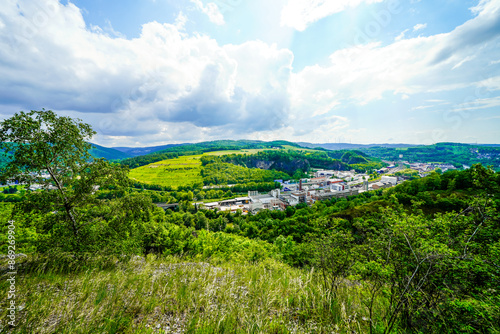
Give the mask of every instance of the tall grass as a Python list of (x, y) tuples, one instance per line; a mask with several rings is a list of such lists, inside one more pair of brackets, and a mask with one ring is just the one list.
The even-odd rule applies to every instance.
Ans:
[(203, 262), (187, 262), (176, 257), (158, 259), (151, 255), (147, 258), (137, 257), (129, 260), (103, 258), (90, 262), (84, 259), (77, 264), (66, 258), (53, 261), (39, 257), (26, 260), (18, 274), (17, 289), (18, 320), (15, 328), (8, 328), (6, 316), (6, 283), (1, 282), (0, 332), (13, 333), (354, 333), (369, 332), (368, 312), (363, 305), (363, 292), (361, 286), (346, 284), (341, 286), (335, 295), (323, 288), (314, 271), (294, 269), (274, 260), (268, 260), (253, 264), (238, 264), (226, 263), (215, 265)]
[(201, 163), (200, 159), (201, 155), (194, 156), (183, 156), (158, 162), (130, 170), (129, 177), (135, 180), (145, 183), (176, 188), (180, 186), (192, 185), (194, 183), (202, 183), (203, 181), (200, 173), (201, 171)]

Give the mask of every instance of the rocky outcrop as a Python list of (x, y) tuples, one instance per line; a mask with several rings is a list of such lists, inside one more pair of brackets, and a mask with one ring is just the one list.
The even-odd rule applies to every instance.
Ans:
[(309, 169), (310, 165), (308, 160), (304, 159), (296, 159), (289, 161), (270, 161), (257, 159), (253, 159), (247, 162), (247, 167), (252, 168), (258, 168), (268, 170), (272, 169), (281, 171), (285, 172), (289, 174), (293, 174), (296, 170), (300, 169), (304, 171)]

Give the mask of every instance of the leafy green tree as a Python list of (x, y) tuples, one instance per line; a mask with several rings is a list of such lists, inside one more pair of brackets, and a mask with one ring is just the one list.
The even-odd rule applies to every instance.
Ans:
[(41, 191), (28, 191), (26, 201), (19, 205), (18, 209), (38, 212), (47, 216), (46, 231), (51, 230), (51, 234), (68, 237), (68, 230), (71, 237), (67, 242), (73, 250), (80, 249), (86, 236), (98, 221), (102, 220), (98, 214), (91, 214), (99, 211), (97, 208), (106, 204), (106, 200), (99, 199), (96, 194), (99, 188), (109, 188), (126, 185), (128, 181), (125, 169), (101, 159), (93, 159), (89, 153), (91, 146), (87, 141), (95, 134), (90, 125), (81, 122), (81, 120), (59, 116), (49, 110), (16, 113), (13, 117), (0, 122), (0, 148), (12, 154), (12, 158), (0, 174), (1, 181), (16, 179), (28, 188), (35, 183), (41, 186)]
[(314, 246), (314, 253), (315, 265), (320, 269), (320, 273), (325, 290), (329, 291), (336, 294), (340, 283), (349, 275), (351, 267), (354, 265), (355, 261), (354, 239), (349, 232), (335, 231), (329, 235), (320, 237), (312, 240), (311, 242)]

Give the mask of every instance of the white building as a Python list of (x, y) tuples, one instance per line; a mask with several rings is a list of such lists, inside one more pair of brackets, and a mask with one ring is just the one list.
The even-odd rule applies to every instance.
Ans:
[(330, 189), (333, 191), (343, 191), (345, 188), (346, 187), (342, 184), (336, 183), (330, 185)]
[(337, 171), (329, 170), (320, 170), (315, 173), (315, 176), (316, 178), (321, 177), (330, 177), (335, 176), (336, 172)]
[(382, 176), (381, 181), (383, 183), (391, 183), (392, 185), (396, 185), (397, 183), (397, 179), (398, 181), (397, 177), (386, 176)]

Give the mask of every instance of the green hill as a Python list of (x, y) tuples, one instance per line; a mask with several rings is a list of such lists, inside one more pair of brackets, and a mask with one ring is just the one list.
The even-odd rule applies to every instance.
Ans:
[(90, 154), (95, 158), (104, 158), (108, 160), (119, 160), (129, 158), (132, 156), (128, 154), (117, 150), (112, 148), (107, 148), (96, 144), (92, 144), (92, 149), (90, 150)]
[(164, 160), (186, 155), (198, 155), (209, 152), (261, 149), (283, 148), (286, 146), (301, 147), (297, 144), (285, 141), (274, 141), (268, 142), (249, 140), (240, 140), (236, 141), (232, 140), (221, 140), (217, 141), (204, 142), (193, 144), (183, 144), (169, 147), (166, 149), (141, 156), (125, 159), (121, 163), (130, 167), (131, 168), (135, 168)]
[[(90, 143), (92, 145), (92, 149), (88, 152), (95, 158), (103, 158), (107, 160), (120, 160), (125, 159), (131, 157), (129, 154), (121, 152), (115, 149), (109, 148), (104, 147), (96, 144)], [(11, 154), (0, 151), (0, 167), (8, 162), (10, 158)]]
[(484, 165), (493, 165), (496, 169), (500, 168), (500, 147), (464, 144), (458, 143), (436, 143), (438, 144), (425, 146), (426, 145), (417, 146), (393, 148), (377, 146), (379, 147), (359, 148), (359, 150), (371, 156), (387, 160), (396, 161), (401, 160), (411, 162), (431, 162), (453, 164), (459, 167), (466, 165), (470, 166), (473, 164), (480, 163)]
[[(498, 333), (500, 329), (500, 299), (497, 294), (500, 247), (500, 175), (479, 165), (464, 171), (451, 171), (404, 183), (393, 188), (369, 192), (347, 198), (319, 201), (310, 206), (303, 204), (280, 211), (263, 210), (254, 216), (199, 209), (189, 203), (181, 203), (178, 211), (164, 211), (150, 202), (147, 191), (137, 192), (131, 197), (116, 197), (109, 201), (109, 210), (96, 211), (90, 206), (83, 211), (91, 217), (103, 217), (100, 225), (89, 227), (83, 237), (89, 252), (67, 253), (68, 240), (54, 236), (61, 228), (53, 225), (53, 212), (15, 212), (16, 250), (28, 255), (16, 257), (16, 304), (24, 306), (16, 312), (16, 333), (103, 333), (149, 333), (177, 331), (191, 333), (426, 333)], [(8, 232), (13, 205), (3, 203), (0, 207), (0, 226)], [(8, 253), (8, 233), (1, 233), (0, 254)], [(8, 273), (8, 256), (0, 258), (0, 269)], [(170, 193), (172, 203), (179, 203), (181, 191)], [(6, 319), (9, 306), (3, 303), (0, 319)], [(6, 287), (0, 295), (6, 301), (8, 291)], [(130, 203), (142, 203), (139, 209)]]

